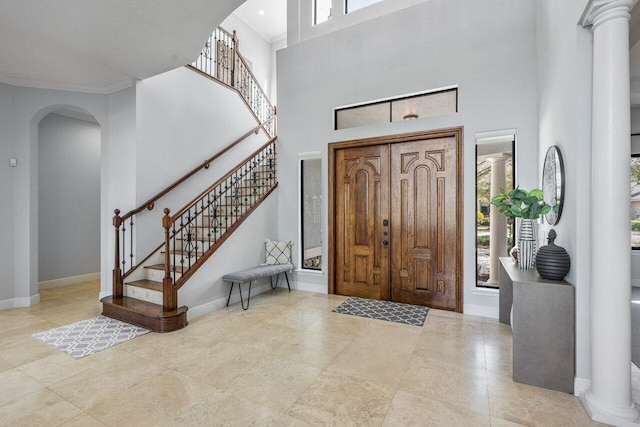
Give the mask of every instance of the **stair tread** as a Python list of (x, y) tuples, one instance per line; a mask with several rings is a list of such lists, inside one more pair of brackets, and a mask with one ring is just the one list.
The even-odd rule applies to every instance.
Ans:
[(130, 297), (125, 296), (116, 298), (109, 296), (100, 300), (104, 304), (108, 304), (119, 307), (128, 311), (152, 317), (159, 317), (174, 316), (183, 313), (187, 311), (187, 307), (183, 306), (175, 310), (167, 311), (163, 311), (162, 305), (156, 304)]
[[(145, 268), (164, 271), (165, 267), (164, 264), (154, 264), (156, 265), (151, 265), (143, 267)], [(180, 267), (176, 266), (176, 271), (180, 273), (182, 273), (185, 271), (179, 271), (181, 270), (185, 270), (188, 268), (184, 267)], [(173, 265), (172, 267), (172, 272), (173, 270)]]
[(137, 280), (132, 282), (128, 282), (125, 284), (138, 287), (161, 292), (163, 291), (163, 286), (162, 282), (145, 279), (141, 279), (143, 280)]

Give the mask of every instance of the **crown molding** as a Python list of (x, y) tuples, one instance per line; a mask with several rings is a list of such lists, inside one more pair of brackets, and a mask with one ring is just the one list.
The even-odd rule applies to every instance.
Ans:
[(111, 94), (135, 85), (135, 79), (131, 77), (123, 77), (113, 82), (103, 86), (87, 85), (50, 81), (37, 80), (4, 75), (0, 74), (0, 83), (3, 83), (14, 86), (32, 88), (67, 91), (87, 93), (104, 94)]

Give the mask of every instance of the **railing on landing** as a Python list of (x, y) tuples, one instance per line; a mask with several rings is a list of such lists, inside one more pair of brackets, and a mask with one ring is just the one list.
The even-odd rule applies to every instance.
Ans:
[(243, 57), (238, 50), (239, 44), (235, 31), (230, 33), (219, 26), (209, 37), (199, 57), (190, 66), (224, 84), (237, 90), (259, 122), (270, 122), (265, 129), (269, 137), (274, 137), (276, 133), (275, 121), (269, 121), (276, 113), (276, 108), (271, 103)]

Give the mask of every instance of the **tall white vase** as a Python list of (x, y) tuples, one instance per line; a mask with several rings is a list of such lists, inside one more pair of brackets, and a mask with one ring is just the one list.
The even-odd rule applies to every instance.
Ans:
[(529, 269), (533, 268), (535, 264), (536, 244), (534, 220), (528, 219), (522, 219), (519, 232), (518, 240), (519, 252), (520, 250), (518, 261), (521, 268)]

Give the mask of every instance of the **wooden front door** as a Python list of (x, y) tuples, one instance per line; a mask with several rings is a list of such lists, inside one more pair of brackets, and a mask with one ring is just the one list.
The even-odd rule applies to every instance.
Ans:
[(462, 235), (460, 202), (461, 130), (402, 135), (385, 140), (369, 140), (332, 144), (333, 160), (333, 231), (331, 235), (334, 251), (333, 278), (334, 291), (339, 294), (409, 303), (451, 310), (462, 311), (461, 254)]
[(335, 250), (336, 264), (339, 268), (336, 279), (338, 293), (346, 295), (377, 299), (388, 300), (390, 295), (389, 278), (389, 242), (384, 235), (384, 230), (389, 228), (389, 145), (375, 145), (341, 150), (337, 151), (335, 180), (336, 186), (336, 206), (339, 213), (336, 217), (336, 233), (340, 238)]

